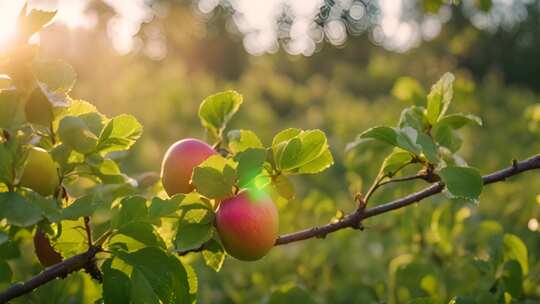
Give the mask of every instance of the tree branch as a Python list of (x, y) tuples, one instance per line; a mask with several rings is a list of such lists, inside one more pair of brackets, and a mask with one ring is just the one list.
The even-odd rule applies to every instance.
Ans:
[(95, 255), (102, 250), (97, 247), (91, 247), (84, 253), (76, 255), (50, 267), (23, 283), (18, 283), (13, 285), (1, 293), (0, 294), (0, 303), (6, 303), (10, 300), (30, 292), (38, 287), (47, 283), (57, 278), (64, 278), (69, 274), (73, 272), (78, 271), (86, 267), (90, 263), (92, 263)]
[[(347, 215), (340, 221), (287, 234), (278, 237), (275, 244), (277, 246), (308, 239), (316, 237), (323, 238), (328, 234), (345, 228), (362, 229), (360, 224), (362, 220), (410, 205), (423, 199), (439, 193), (444, 189), (444, 184), (439, 181), (422, 190), (391, 202), (366, 209), (360, 207), (353, 212)], [(81, 270), (93, 265), (96, 254), (103, 250), (99, 247), (94, 245), (89, 248), (86, 252), (69, 258), (47, 269), (23, 283), (14, 284), (6, 290), (0, 294), (0, 303), (5, 303), (10, 300), (27, 293), (44, 284), (57, 278), (64, 278), (70, 273)], [(484, 176), (483, 175), (484, 186), (497, 182), (503, 181), (513, 176), (529, 170), (540, 169), (540, 155), (529, 158), (520, 162), (516, 161), (509, 167)], [(183, 255), (204, 250), (205, 244), (196, 248), (184, 251), (178, 251), (177, 254)], [(100, 245), (111, 233), (107, 231), (101, 238), (95, 242)]]
[[(344, 228), (358, 228), (361, 221), (368, 218), (384, 213), (404, 207), (439, 193), (444, 189), (444, 184), (439, 181), (422, 190), (397, 200), (393, 201), (364, 210), (359, 209), (345, 216), (341, 221), (327, 224), (323, 226), (311, 228), (283, 235), (277, 238), (275, 245), (281, 245), (317, 237), (324, 237), (328, 234)], [(516, 161), (509, 167), (484, 176), (483, 177), (484, 185), (488, 185), (497, 182), (503, 181), (513, 176), (529, 170), (540, 169), (540, 154), (529, 158), (520, 162)]]

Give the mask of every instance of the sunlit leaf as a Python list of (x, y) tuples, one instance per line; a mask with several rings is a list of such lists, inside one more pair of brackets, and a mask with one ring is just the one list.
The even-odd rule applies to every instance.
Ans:
[(258, 137), (253, 131), (249, 130), (233, 130), (228, 132), (227, 136), (229, 141), (229, 147), (232, 153), (237, 153), (241, 152), (250, 148), (263, 148), (263, 145)]
[(453, 74), (449, 73), (445, 73), (438, 82), (433, 85), (429, 94), (427, 98), (427, 108), (426, 112), (429, 123), (433, 125), (445, 114), (453, 97), (453, 86), (454, 78)]
[(138, 139), (142, 133), (142, 126), (134, 116), (124, 114), (115, 117), (108, 122), (99, 137), (97, 148), (98, 151), (104, 152), (119, 151), (129, 149)]
[(58, 134), (63, 143), (74, 150), (84, 154), (91, 152), (95, 150), (97, 145), (97, 139), (96, 135), (91, 132), (86, 124), (80, 117), (74, 116), (65, 116), (60, 122), (58, 130)]
[(204, 245), (204, 249), (202, 253), (206, 264), (216, 272), (220, 271), (226, 256), (225, 252), (223, 248), (220, 243), (212, 239)]
[(202, 125), (210, 131), (214, 136), (220, 136), (225, 128), (227, 123), (238, 110), (243, 101), (243, 96), (234, 91), (226, 91), (209, 96), (202, 101), (198, 112)]
[(518, 236), (511, 234), (505, 234), (503, 238), (504, 256), (505, 261), (511, 260), (515, 260), (520, 264), (523, 275), (527, 275), (529, 270), (528, 263), (528, 252), (527, 248), (525, 244)]
[(264, 162), (265, 162), (267, 154), (265, 149), (255, 148), (250, 148), (236, 155), (235, 159), (238, 163), (237, 169), (238, 181), (238, 186), (241, 188), (246, 186), (258, 175), (262, 172)]

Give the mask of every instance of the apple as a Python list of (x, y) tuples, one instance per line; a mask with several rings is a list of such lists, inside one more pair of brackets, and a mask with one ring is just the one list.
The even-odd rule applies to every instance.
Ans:
[(227, 252), (232, 256), (240, 260), (249, 261), (257, 260), (266, 255), (273, 246), (278, 235), (279, 220), (277, 208), (271, 199), (267, 195), (249, 191), (242, 191), (234, 197), (224, 200), (220, 204), (216, 216), (216, 227), (221, 240)]
[(163, 186), (168, 195), (172, 196), (179, 193), (188, 193), (194, 190), (193, 186), (190, 182), (194, 168), (216, 153), (214, 149), (206, 143), (197, 139), (189, 138), (178, 141), (173, 144), (167, 151), (163, 159), (162, 165), (161, 176)]
[(38, 229), (35, 233), (33, 239), (35, 253), (38, 259), (43, 266), (47, 267), (61, 262), (63, 258), (61, 254), (56, 251), (52, 246), (48, 237), (42, 230)]
[(20, 181), (20, 185), (31, 189), (44, 196), (48, 196), (53, 194), (59, 185), (59, 179), (56, 165), (48, 152), (42, 148), (34, 147), (29, 150), (26, 163)]

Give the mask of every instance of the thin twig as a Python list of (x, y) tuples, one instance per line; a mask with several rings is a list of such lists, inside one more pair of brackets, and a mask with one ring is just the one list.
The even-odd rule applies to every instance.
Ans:
[(89, 216), (85, 216), (84, 219), (85, 231), (86, 231), (88, 246), (90, 249), (93, 245), (92, 234), (92, 231), (90, 225), (90, 220)]
[(425, 179), (426, 177), (426, 176), (422, 174), (418, 174), (416, 175), (408, 176), (400, 178), (396, 178), (385, 181), (380, 183), (379, 186), (380, 187), (381, 187), (388, 184), (407, 181), (418, 179)]

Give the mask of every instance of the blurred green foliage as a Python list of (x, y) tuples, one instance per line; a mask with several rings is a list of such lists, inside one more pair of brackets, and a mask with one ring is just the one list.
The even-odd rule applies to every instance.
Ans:
[[(205, 138), (197, 114), (199, 103), (208, 94), (233, 88), (244, 95), (244, 107), (231, 122), (232, 128), (246, 126), (257, 132), (267, 146), (276, 130), (291, 127), (325, 130), (336, 164), (320, 175), (292, 179), (298, 194), (292, 202), (280, 202), (281, 233), (325, 223), (341, 212), (355, 209), (353, 195), (366, 187), (376, 175), (377, 166), (388, 151), (383, 147), (355, 147), (346, 151), (346, 144), (369, 127), (397, 122), (403, 106), (423, 103), (430, 85), (446, 71), (452, 71), (456, 76), (453, 112), (475, 113), (482, 117), (485, 126), (468, 128), (464, 133), (462, 154), (469, 164), (488, 172), (540, 151), (540, 97), (537, 70), (530, 75), (527, 60), (538, 61), (528, 51), (508, 43), (498, 48), (499, 38), (511, 35), (503, 32), (492, 34), (478, 31), (457, 18), (448, 23), (439, 37), (403, 54), (391, 53), (372, 45), (363, 37), (353, 39), (342, 49), (325, 46), (311, 57), (292, 57), (280, 51), (273, 55), (252, 57), (243, 52), (241, 43), (224, 34), (220, 26), (224, 21), (218, 17), (209, 24), (194, 15), (189, 7), (174, 6), (167, 17), (154, 20), (146, 27), (157, 26), (167, 31), (168, 57), (156, 62), (141, 55), (115, 56), (101, 30), (85, 32), (70, 41), (53, 32), (44, 35), (43, 46), (49, 57), (61, 58), (75, 65), (79, 79), (72, 95), (93, 101), (100, 110), (110, 116), (126, 113), (134, 115), (145, 128), (144, 135), (121, 163), (123, 171), (135, 174), (159, 171), (161, 159), (167, 147), (176, 140), (187, 137)], [(531, 173), (485, 188), (478, 204), (449, 200), (440, 194), (420, 204), (368, 220), (365, 231), (345, 230), (326, 237), (274, 248), (263, 260), (251, 264), (228, 258), (218, 274), (206, 266), (199, 254), (185, 257), (198, 270), (199, 303), (284, 303), (307, 292), (316, 303), (407, 303), (414, 298), (434, 299), (411, 303), (480, 303), (495, 303), (502, 289), (508, 292), (501, 296), (516, 303), (533, 303), (540, 300), (540, 229), (529, 229), (531, 219), (540, 219), (540, 175)], [(75, 274), (64, 280), (58, 280), (13, 303), (91, 303), (99, 297), (101, 287), (84, 274)], [(422, 180), (405, 186), (391, 187), (373, 197), (375, 203), (382, 203), (407, 194), (424, 186)], [(39, 270), (37, 260), (35, 265), (21, 264), (13, 275), (15, 279), (22, 279)], [(17, 251), (26, 259), (36, 259), (28, 249), (11, 248), (7, 242), (0, 248), (0, 255), (7, 256)], [(525, 243), (526, 252), (510, 252), (508, 248), (520, 247), (519, 238)], [(507, 257), (516, 256), (520, 267)], [(540, 30), (537, 26), (532, 33), (538, 37)], [(508, 62), (519, 63), (507, 70)], [(481, 53), (487, 49), (498, 54)], [(525, 296), (532, 300), (519, 302)]]

